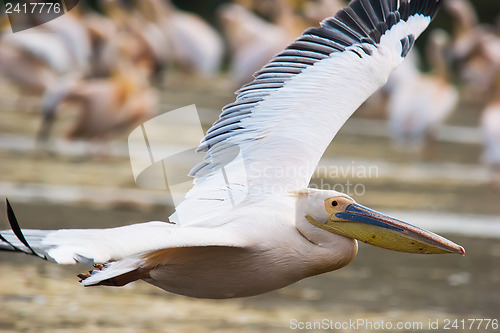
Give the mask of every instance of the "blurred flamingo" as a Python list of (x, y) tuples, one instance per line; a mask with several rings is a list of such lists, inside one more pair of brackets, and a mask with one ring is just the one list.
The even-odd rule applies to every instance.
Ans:
[(305, 16), (310, 22), (312, 24), (316, 24), (322, 20), (325, 15), (330, 15), (333, 13), (335, 13), (346, 5), (346, 1), (340, 0), (310, 0), (305, 2), (303, 11)]
[(147, 10), (163, 33), (166, 41), (163, 45), (170, 62), (180, 66), (184, 69), (196, 73), (207, 76), (215, 75), (220, 68), (224, 54), (224, 44), (222, 38), (216, 30), (200, 17), (192, 13), (185, 12), (178, 9), (169, 1), (157, 0), (146, 0), (142, 5), (143, 10)]
[(271, 59), (276, 54), (290, 43), (293, 38), (283, 27), (269, 22), (259, 17), (251, 11), (241, 5), (229, 3), (222, 6), (219, 11), (219, 16), (228, 41), (231, 53), (231, 68), (234, 84), (240, 86), (251, 81), (254, 73)]
[(457, 90), (450, 81), (450, 76), (444, 54), (448, 43), (448, 36), (443, 30), (434, 30), (430, 37), (428, 48), (428, 59), (432, 69), (432, 73), (420, 73), (415, 66), (415, 62), (410, 62), (403, 66), (402, 71), (393, 78), (392, 85), (388, 106), (391, 134), (397, 146), (413, 153), (420, 152), (426, 140), (434, 140), (441, 123), (450, 115), (458, 102), (459, 95)]
[(493, 184), (500, 186), (500, 84), (499, 84), (495, 95), (491, 102), (487, 105), (482, 114), (480, 120), (480, 127), (482, 134), (485, 147), (484, 158), (485, 163), (490, 167), (491, 171)]
[(67, 139), (79, 139), (104, 141), (110, 137), (147, 119), (154, 114), (157, 108), (157, 101), (154, 89), (150, 85), (145, 77), (131, 67), (119, 71), (109, 78), (84, 80), (80, 78), (69, 78), (65, 83), (51, 88), (45, 95), (43, 101), (43, 123), (37, 138), (43, 143), (48, 140), (58, 107), (64, 102), (69, 102), (78, 107), (78, 116), (73, 125), (66, 133)]
[(489, 94), (495, 78), (500, 69), (500, 38), (497, 37), (492, 26), (480, 25), (475, 9), (469, 1), (465, 0), (446, 0), (445, 7), (454, 19), (453, 41), (452, 46), (453, 54), (457, 63), (460, 76), (463, 81), (466, 85), (467, 91), (471, 91), (471, 96), (477, 95), (482, 96)]

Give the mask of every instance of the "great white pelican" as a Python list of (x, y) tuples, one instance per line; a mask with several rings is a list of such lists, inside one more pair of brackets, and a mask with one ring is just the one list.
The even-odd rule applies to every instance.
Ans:
[[(357, 240), (388, 249), (414, 253), (465, 253), (463, 248), (440, 236), (364, 207), (345, 194), (329, 190), (307, 189), (310, 179), (324, 151), (344, 123), (367, 98), (385, 83), (391, 71), (401, 63), (413, 45), (415, 39), (428, 27), (442, 0), (353, 0), (349, 6), (321, 23), (321, 27), (311, 28), (255, 74), (255, 80), (239, 90), (236, 101), (224, 108), (220, 118), (207, 133), (198, 150), (207, 152), (206, 160), (192, 169), (195, 184), (168, 223), (156, 221), (109, 229), (51, 230), (21, 230), (9, 203), (8, 214), (12, 230), (1, 232), (0, 249), (28, 253), (59, 264), (95, 264), (93, 272), (80, 275), (82, 286), (104, 285), (120, 286), (136, 280), (143, 280), (170, 292), (200, 298), (230, 298), (256, 295), (284, 287), (302, 279), (341, 268), (353, 261), (358, 251)], [(229, 147), (237, 147), (244, 159), (244, 167), (222, 166), (230, 179), (223, 183), (216, 175), (221, 169), (221, 157)], [(230, 199), (235, 205), (226, 205)]]

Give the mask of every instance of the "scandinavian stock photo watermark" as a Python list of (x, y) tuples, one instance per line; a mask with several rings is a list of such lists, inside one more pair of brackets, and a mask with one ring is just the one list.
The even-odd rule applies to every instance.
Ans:
[(348, 161), (350, 162), (343, 165), (319, 165), (316, 169), (312, 177), (312, 180), (309, 187), (325, 190), (333, 190), (344, 193), (350, 196), (357, 197), (365, 196), (366, 190), (366, 181), (379, 178), (379, 168), (375, 165), (363, 165), (359, 164), (355, 161)]

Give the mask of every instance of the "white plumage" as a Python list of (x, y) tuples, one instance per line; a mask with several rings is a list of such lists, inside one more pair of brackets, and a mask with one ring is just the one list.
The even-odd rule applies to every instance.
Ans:
[[(422, 253), (464, 253), (463, 248), (441, 237), (361, 206), (348, 196), (339, 192), (307, 189), (308, 182), (324, 150), (344, 123), (364, 100), (385, 83), (390, 72), (402, 62), (416, 38), (429, 24), (439, 5), (440, 0), (354, 0), (349, 7), (323, 22), (321, 28), (312, 28), (257, 73), (255, 81), (239, 90), (236, 102), (225, 107), (220, 119), (208, 132), (199, 149), (207, 152), (206, 160), (193, 169), (194, 186), (183, 203), (176, 208), (178, 215), (171, 218), (176, 224), (154, 222), (104, 230), (62, 230), (56, 231), (20, 230), (10, 205), (8, 211), (13, 232), (1, 232), (0, 248), (34, 254), (59, 263), (83, 262), (104, 264), (91, 273), (81, 275), (83, 285), (122, 285), (140, 279), (171, 292), (195, 297), (218, 298), (251, 296), (283, 287), (304, 278), (341, 268), (353, 260), (357, 252), (357, 239), (375, 245), (399, 251)], [(241, 158), (232, 163), (228, 156), (234, 156), (234, 147)]]

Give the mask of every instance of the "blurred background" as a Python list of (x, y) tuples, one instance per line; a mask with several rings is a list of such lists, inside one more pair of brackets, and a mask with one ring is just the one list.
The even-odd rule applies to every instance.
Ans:
[[(361, 203), (444, 235), (465, 247), (467, 256), (420, 256), (396, 253), (362, 244), (357, 258), (347, 267), (265, 295), (244, 299), (217, 301), (191, 299), (166, 293), (142, 282), (121, 288), (81, 288), (75, 275), (88, 268), (55, 266), (27, 256), (0, 253), (0, 332), (85, 332), (92, 328), (104, 332), (289, 332), (291, 320), (308, 321), (327, 319), (341, 322), (363, 318), (373, 321), (421, 322), (476, 318), (500, 318), (500, 2), (488, 0), (445, 0), (442, 10), (403, 65), (390, 78), (387, 85), (354, 114), (328, 148), (311, 185), (344, 191)], [(126, 138), (137, 125), (160, 114), (194, 103), (205, 131), (218, 117), (221, 107), (235, 100), (234, 91), (252, 79), (251, 75), (302, 32), (347, 4), (340, 0), (174, 0), (101, 1), (82, 1), (67, 14), (47, 23), (13, 34), (3, 7), (0, 14), (0, 197), (9, 197), (23, 228), (102, 228), (153, 220), (166, 220), (173, 210), (169, 192), (138, 189), (132, 176)], [(8, 228), (4, 206), (0, 210), (0, 230)], [(189, 134), (179, 129), (178, 138)]]

